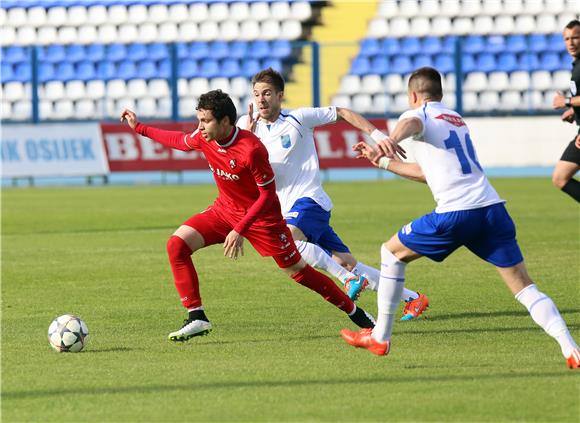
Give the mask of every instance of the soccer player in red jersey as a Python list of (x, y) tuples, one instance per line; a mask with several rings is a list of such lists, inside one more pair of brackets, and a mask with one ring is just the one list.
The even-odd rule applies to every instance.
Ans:
[(257, 251), (263, 256), (272, 256), (280, 268), (298, 283), (316, 291), (326, 300), (348, 314), (351, 320), (361, 328), (374, 326), (373, 318), (360, 308), (326, 276), (307, 265), (298, 252), (291, 234), (282, 218), (280, 205), (275, 189), (274, 174), (269, 162), (266, 148), (253, 133), (236, 127), (236, 110), (231, 98), (220, 90), (214, 90), (200, 96), (197, 108), (198, 129), (191, 134), (154, 128), (138, 122), (136, 114), (126, 108), (121, 115), (121, 121), (125, 121), (138, 133), (171, 148), (185, 151), (196, 150), (203, 152), (218, 187), (218, 196), (214, 203), (204, 211), (187, 219), (168, 240), (167, 249), (176, 287), (183, 305), (189, 313), (181, 329), (168, 334), (171, 341), (185, 341), (195, 336), (204, 335), (211, 331), (212, 326), (204, 311), (200, 293), (198, 277), (190, 255), (196, 251), (207, 246), (219, 243), (224, 244), (224, 255), (234, 259), (243, 254), (243, 239), (247, 238)]

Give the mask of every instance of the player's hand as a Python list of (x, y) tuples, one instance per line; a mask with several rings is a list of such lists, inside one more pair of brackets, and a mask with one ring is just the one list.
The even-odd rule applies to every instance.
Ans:
[(224, 248), (224, 256), (234, 259), (236, 259), (240, 256), (244, 256), (243, 249), (243, 242), (244, 238), (238, 233), (233, 229), (227, 236), (223, 244)]
[(393, 140), (389, 137), (388, 137), (383, 140), (377, 143), (376, 147), (380, 153), (390, 159), (395, 159), (398, 157), (405, 159), (406, 157), (406, 152), (397, 142)]
[(574, 112), (573, 108), (570, 108), (566, 110), (561, 116), (562, 121), (568, 122), (569, 123), (573, 123), (574, 121)]
[(248, 118), (246, 128), (249, 131), (254, 132), (256, 128), (257, 123), (257, 119), (254, 118), (253, 106), (253, 102), (250, 102), (249, 106), (248, 107)]
[(121, 122), (126, 121), (129, 126), (133, 129), (136, 127), (137, 123), (138, 123), (136, 114), (132, 111), (128, 109), (124, 109), (122, 113), (121, 114), (120, 120)]
[(580, 136), (579, 134), (576, 138), (575, 143), (576, 148), (580, 149)]
[(556, 109), (560, 109), (566, 107), (566, 99), (562, 92), (558, 92), (554, 95), (553, 100), (553, 108)]
[(355, 151), (359, 154), (355, 157), (359, 159), (365, 158), (374, 163), (383, 155), (380, 153), (367, 143), (363, 142), (359, 142), (351, 147)]

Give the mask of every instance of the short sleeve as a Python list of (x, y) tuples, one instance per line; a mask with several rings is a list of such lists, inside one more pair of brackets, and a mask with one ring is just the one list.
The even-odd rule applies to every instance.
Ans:
[(248, 119), (248, 115), (242, 115), (238, 120), (236, 124), (236, 126), (242, 129), (246, 129)]
[(426, 119), (426, 115), (423, 110), (424, 109), (419, 108), (415, 109), (409, 110), (405, 112), (399, 117), (398, 122), (402, 121), (402, 120), (410, 118), (414, 118), (419, 119), (422, 123), (422, 128), (421, 132), (415, 135), (414, 138), (417, 139), (423, 136), (425, 130), (427, 118)]
[(197, 130), (192, 133), (186, 134), (184, 138), (184, 140), (185, 144), (193, 150), (200, 150), (200, 143), (202, 139), (201, 133)]
[(251, 151), (249, 159), (248, 167), (252, 174), (258, 186), (266, 186), (274, 181), (274, 173), (270, 164), (268, 156), (268, 151), (262, 143), (259, 141)]
[[(337, 111), (335, 106), (327, 106), (329, 107), (305, 108), (299, 109), (296, 111), (299, 116), (295, 116), (299, 119), (301, 118), (305, 126), (312, 128), (330, 123), (336, 122), (337, 118)], [(291, 115), (294, 113), (296, 112), (292, 112)]]

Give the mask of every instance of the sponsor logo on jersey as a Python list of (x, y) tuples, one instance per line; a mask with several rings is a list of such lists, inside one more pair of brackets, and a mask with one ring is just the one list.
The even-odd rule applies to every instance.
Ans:
[(458, 116), (447, 114), (442, 114), (438, 116), (437, 115), (436, 119), (444, 120), (454, 126), (459, 127), (465, 126), (465, 122), (463, 120), (460, 116)]
[(236, 161), (233, 159), (232, 158), (229, 162), (229, 164), (230, 168), (234, 169), (236, 166)]
[(288, 256), (284, 256), (284, 261), (288, 261), (289, 260), (294, 256), (295, 256), (295, 255), (297, 251), (296, 250), (294, 251), (290, 254)]
[(402, 232), (406, 235), (409, 235), (412, 231), (412, 223), (410, 223), (406, 225), (402, 228)]
[(289, 148), (291, 145), (291, 140), (289, 135), (287, 134), (281, 136), (281, 144), (283, 148)]
[(285, 218), (297, 218), (299, 214), (299, 212), (290, 212), (285, 215)]
[(576, 96), (577, 94), (577, 88), (576, 84), (574, 80), (571, 80), (570, 83), (570, 89), (572, 96)]
[(236, 174), (230, 173), (218, 168), (219, 169), (214, 169), (210, 164), (209, 167), (212, 172), (223, 180), (236, 181), (237, 181), (241, 178)]
[(219, 148), (218, 147), (217, 152), (222, 153), (226, 153), (227, 151), (228, 150), (221, 148)]

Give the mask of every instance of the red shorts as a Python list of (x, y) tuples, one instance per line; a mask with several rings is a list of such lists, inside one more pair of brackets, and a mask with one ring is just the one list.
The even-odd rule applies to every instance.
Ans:
[[(261, 256), (272, 256), (281, 268), (289, 267), (297, 263), (301, 258), (290, 232), (282, 218), (277, 222), (268, 222), (260, 221), (253, 223), (243, 236), (248, 240)], [(237, 218), (218, 206), (213, 205), (204, 211), (189, 218), (183, 224), (193, 228), (201, 234), (204, 240), (204, 246), (224, 243), (226, 237), (238, 222)]]

